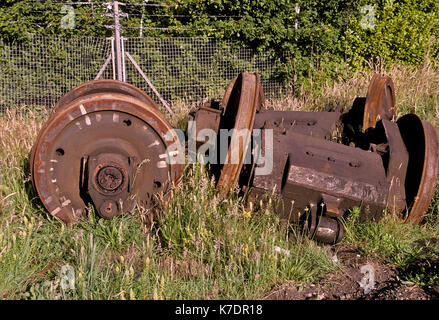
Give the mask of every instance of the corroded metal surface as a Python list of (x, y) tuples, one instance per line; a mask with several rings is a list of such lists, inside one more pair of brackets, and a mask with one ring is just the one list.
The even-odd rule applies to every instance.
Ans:
[(340, 112), (316, 112), (294, 111), (283, 111), (265, 110), (256, 114), (254, 128), (263, 128), (267, 121), (269, 121), (275, 126), (285, 132), (290, 131), (329, 140), (331, 137), (339, 122), (341, 114)]
[[(377, 74), (373, 76), (365, 98), (357, 98), (349, 111), (342, 115), (340, 111), (326, 112), (279, 111), (265, 109), (265, 100), (259, 76), (255, 73), (242, 73), (233, 79), (227, 87), (222, 101), (205, 103), (189, 118), (196, 123), (195, 141), (196, 151), (208, 141), (199, 133), (206, 129), (220, 135), (211, 141), (215, 153), (212, 171), (217, 176), (217, 191), (224, 197), (239, 183), (248, 198), (255, 201), (268, 194), (275, 198), (275, 210), (286, 221), (300, 224), (312, 238), (327, 243), (335, 243), (341, 240), (344, 231), (341, 219), (354, 207), (359, 207), (360, 221), (375, 221), (381, 218), (385, 209), (411, 223), (419, 223), (425, 215), (432, 198), (438, 175), (439, 144), (435, 129), (429, 122), (421, 120), (416, 114), (408, 114), (395, 121), (395, 90), (391, 79)], [(112, 80), (100, 80), (86, 83), (74, 89), (61, 98), (34, 144), (30, 157), (32, 180), (43, 204), (51, 214), (67, 223), (75, 223), (86, 217), (86, 206), (91, 203), (102, 218), (111, 218), (138, 205), (147, 208), (156, 205), (159, 195), (166, 194), (172, 184), (180, 179), (184, 165), (166, 161), (183, 151), (169, 152), (169, 147), (181, 142), (155, 104), (144, 92), (128, 84)], [(268, 152), (272, 153), (272, 167), (268, 172), (257, 174), (266, 164)], [(228, 143), (223, 154), (221, 135), (225, 131)], [(256, 143), (253, 128), (261, 133), (261, 141)], [(260, 152), (252, 148), (260, 143)]]
[(387, 152), (382, 155), (383, 161), (386, 171), (387, 181), (389, 184), (388, 206), (392, 213), (397, 214), (406, 210), (407, 206), (405, 188), (406, 175), (409, 159), (409, 154), (405, 145), (398, 127), (396, 123), (383, 119), (381, 122), (385, 131), (387, 145), (385, 146), (388, 148)]
[[(65, 103), (52, 115), (39, 134), (31, 152), (31, 167), (33, 183), (43, 204), (50, 213), (66, 223), (75, 223), (85, 218), (87, 203), (93, 203), (98, 214), (105, 218), (109, 218), (122, 212), (129, 211), (137, 204), (146, 208), (153, 206), (157, 195), (168, 191), (171, 183), (182, 175), (182, 164), (167, 164), (167, 147), (179, 139), (174, 135), (167, 142), (165, 135), (174, 131), (154, 104), (147, 99), (141, 100), (131, 95), (121, 93), (86, 91), (72, 99), (62, 99)], [(93, 83), (89, 83), (88, 88), (93, 87)], [(67, 94), (69, 98), (75, 94)]]
[[(226, 193), (237, 184), (243, 164), (244, 158), (248, 148), (253, 128), (256, 111), (261, 108), (261, 97), (260, 93), (262, 89), (258, 74), (253, 74), (243, 73), (233, 80), (227, 89), (222, 104), (224, 111), (220, 124), (221, 130), (234, 130), (231, 137), (231, 141), (236, 143), (238, 150), (232, 148), (232, 143), (229, 148), (225, 159), (221, 159), (223, 164), (218, 182), (217, 187), (222, 194)], [(238, 157), (237, 163), (232, 162), (234, 153), (237, 153)], [(238, 135), (242, 129), (246, 130), (243, 136)]]
[(274, 134), (274, 145), (278, 146), (274, 153), (274, 168), (271, 174), (255, 176), (252, 183), (253, 191), (262, 194), (266, 192), (274, 192), (286, 199), (281, 214), (285, 217), (289, 216), (291, 220), (298, 221), (310, 203), (321, 205), (326, 203), (331, 216), (340, 217), (348, 209), (354, 206), (361, 206), (364, 220), (378, 219), (386, 205), (388, 193), (388, 186), (384, 169), (378, 154), (313, 137), (291, 132), (286, 134)]
[(196, 141), (196, 146), (197, 148), (201, 145), (207, 142), (207, 138), (201, 134), (205, 129), (209, 129), (218, 134), (220, 124), (221, 116), (221, 110), (217, 107), (218, 103), (215, 101), (211, 101), (204, 104), (199, 108), (195, 114), (190, 114), (189, 116), (192, 121), (196, 124), (196, 128), (194, 134)]
[[(273, 166), (269, 174), (255, 175), (256, 169), (266, 164), (256, 162), (257, 156), (253, 154), (252, 163), (241, 168), (242, 164), (233, 167), (224, 165), (220, 170), (219, 188), (234, 186), (238, 180), (250, 200), (255, 201), (268, 194), (278, 200), (275, 209), (284, 220), (304, 225), (313, 239), (327, 243), (335, 243), (341, 240), (343, 233), (343, 226), (340, 220), (353, 207), (360, 207), (360, 221), (377, 221), (387, 207), (394, 215), (405, 216), (408, 222), (417, 223), (421, 221), (428, 207), (435, 187), (438, 170), (438, 141), (435, 130), (430, 123), (421, 120), (415, 115), (407, 115), (395, 122), (395, 95), (393, 81), (388, 77), (374, 75), (368, 89), (367, 98), (356, 98), (352, 109), (343, 115), (338, 111), (328, 112), (275, 111), (252, 107), (257, 97), (259, 106), (264, 106), (262, 88), (258, 90), (257, 78), (249, 74), (242, 74), (232, 80), (227, 88), (219, 110), (200, 109), (199, 119), (206, 119), (201, 127), (208, 127), (218, 132), (222, 129), (241, 128), (271, 130), (273, 134)], [(341, 139), (346, 145), (332, 141), (342, 126)], [(261, 145), (263, 151), (267, 142), (263, 133)], [(236, 119), (241, 119), (242, 124), (236, 125)], [(221, 112), (221, 119), (216, 118)]]
[(422, 221), (428, 208), (432, 198), (437, 180), (438, 168), (439, 164), (438, 159), (439, 155), (438, 140), (436, 132), (434, 128), (429, 122), (421, 120), (416, 114), (408, 114), (398, 119), (397, 123), (409, 154), (409, 158), (407, 176), (405, 186), (409, 211), (405, 221), (416, 224)]
[(395, 93), (393, 81), (389, 76), (382, 76), (378, 74), (374, 74), (368, 89), (365, 106), (362, 129), (364, 131), (370, 128), (375, 128), (377, 121), (382, 119), (391, 120), (395, 113)]

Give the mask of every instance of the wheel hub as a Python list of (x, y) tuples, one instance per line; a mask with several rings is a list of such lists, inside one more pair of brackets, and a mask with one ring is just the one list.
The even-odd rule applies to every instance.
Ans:
[(100, 169), (96, 177), (97, 184), (100, 188), (106, 192), (110, 192), (117, 191), (116, 189), (122, 185), (124, 178), (122, 171), (122, 169), (117, 167), (113, 165), (106, 165)]
[(180, 143), (172, 128), (149, 97), (128, 85), (118, 81), (106, 80), (84, 84), (74, 89), (63, 97), (41, 131), (33, 147), (30, 159), (32, 180), (42, 202), (49, 212), (66, 223), (77, 223), (87, 217), (87, 207), (89, 203), (93, 204), (98, 214), (105, 218), (110, 218), (123, 212), (131, 211), (137, 204), (145, 210), (154, 206), (159, 192), (166, 201), (169, 189), (173, 183), (179, 180), (182, 174), (183, 165), (169, 161), (168, 148), (171, 144)]

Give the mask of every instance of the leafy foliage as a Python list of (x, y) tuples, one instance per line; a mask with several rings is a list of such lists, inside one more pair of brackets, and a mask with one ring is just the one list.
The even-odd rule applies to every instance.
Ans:
[(376, 6), (375, 25), (372, 30), (362, 29), (359, 16), (351, 20), (346, 35), (347, 42), (346, 53), (351, 64), (356, 67), (364, 67), (368, 61), (380, 60), (386, 63), (397, 62), (402, 62), (407, 64), (416, 65), (421, 64), (426, 57), (437, 60), (439, 51), (439, 2), (432, 0), (423, 1), (419, 0), (409, 0), (401, 1), (385, 0)]
[[(368, 63), (383, 61), (388, 63), (399, 62), (415, 65), (422, 63), (425, 59), (436, 60), (439, 52), (439, 3), (434, 0), (382, 0), (378, 1), (330, 0), (326, 1), (300, 0), (165, 0), (152, 3), (139, 0), (126, 0), (121, 10), (129, 15), (121, 20), (125, 37), (149, 36), (154, 37), (185, 36), (212, 37), (221, 40), (227, 39), (235, 42), (238, 47), (247, 46), (257, 51), (265, 50), (278, 65), (278, 79), (311, 78), (315, 81), (326, 78), (334, 78), (340, 75), (340, 63), (347, 62), (355, 69), (364, 68)], [(62, 11), (63, 4), (54, 0), (40, 1), (6, 0), (0, 7), (0, 37), (12, 41), (24, 41), (30, 38), (30, 34), (47, 34), (109, 37), (113, 31), (105, 27), (114, 23), (104, 0), (94, 1), (94, 5), (73, 5), (75, 14), (75, 29), (63, 29), (60, 22), (66, 17), (66, 11)], [(364, 5), (373, 9), (372, 28), (364, 27), (364, 19), (370, 18), (364, 10)]]

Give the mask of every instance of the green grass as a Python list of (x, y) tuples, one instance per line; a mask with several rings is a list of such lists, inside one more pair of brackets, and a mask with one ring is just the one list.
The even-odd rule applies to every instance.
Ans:
[[(34, 117), (23, 118), (13, 111), (2, 117), (0, 172), (1, 176), (0, 211), (0, 297), (4, 299), (198, 299), (205, 298), (246, 299), (260, 297), (274, 286), (287, 280), (306, 281), (316, 280), (322, 273), (334, 270), (329, 250), (307, 239), (299, 241), (282, 226), (276, 214), (270, 210), (270, 204), (264, 205), (253, 211), (245, 207), (242, 199), (237, 195), (224, 200), (218, 198), (213, 181), (204, 167), (200, 165), (186, 167), (183, 182), (173, 190), (173, 197), (151, 225), (148, 212), (139, 209), (110, 220), (99, 219), (91, 208), (88, 221), (72, 227), (65, 226), (45, 211), (30, 185), (29, 176), (28, 153), (40, 127), (40, 121), (34, 121)], [(75, 272), (75, 290), (63, 291), (60, 285), (62, 277), (61, 270), (64, 265), (71, 265)], [(275, 253), (274, 246), (290, 251), (290, 256)]]
[[(95, 299), (133, 298), (148, 299), (224, 298), (231, 299), (257, 298), (276, 284), (287, 280), (312, 281), (323, 272), (334, 271), (329, 251), (309, 240), (295, 241), (281, 226), (278, 217), (265, 206), (254, 212), (246, 211), (241, 198), (236, 196), (222, 201), (216, 195), (214, 184), (203, 167), (197, 165), (187, 168), (184, 182), (175, 190), (171, 201), (150, 227), (145, 222), (145, 212), (136, 211), (110, 220), (98, 219), (91, 209), (89, 221), (73, 227), (67, 227), (45, 213), (37, 201), (21, 199), (23, 211), (16, 211), (14, 195), (8, 198), (9, 202), (2, 208), (1, 229), (0, 292), (3, 298), (52, 299), (56, 298)], [(74, 268), (76, 276), (75, 291), (64, 292), (60, 287), (61, 267), (68, 264)], [(275, 245), (290, 251), (290, 256), (274, 253)], [(22, 174), (22, 170), (16, 170), (16, 174)]]
[(428, 212), (429, 214), (424, 223), (417, 225), (405, 223), (389, 214), (385, 214), (383, 218), (378, 222), (364, 222), (360, 223), (358, 220), (358, 211), (355, 207), (344, 221), (345, 233), (342, 243), (345, 243), (357, 246), (362, 250), (365, 256), (374, 257), (395, 268), (400, 272), (400, 277), (403, 281), (423, 286), (428, 286), (439, 285), (439, 213), (438, 209), (439, 201), (439, 189), (437, 186)]
[[(91, 207), (88, 221), (72, 227), (65, 226), (46, 212), (30, 185), (28, 154), (47, 114), (32, 113), (25, 116), (21, 113), (10, 111), (0, 117), (0, 299), (243, 299), (262, 298), (273, 288), (291, 280), (297, 283), (317, 281), (328, 272), (342, 272), (339, 266), (334, 265), (330, 248), (303, 237), (294, 227), (290, 233), (278, 218), (268, 201), (250, 207), (237, 193), (226, 199), (219, 198), (206, 168), (198, 164), (186, 167), (182, 183), (176, 186), (169, 202), (151, 222), (150, 213), (139, 208), (133, 212), (107, 220), (98, 218)], [(403, 281), (423, 286), (439, 284), (437, 268), (439, 256), (439, 189), (437, 189), (425, 222), (418, 226), (403, 223), (388, 214), (378, 223), (359, 223), (355, 207), (345, 221), (346, 232), (342, 243), (359, 247), (364, 253), (398, 269)], [(399, 113), (415, 111), (424, 119), (431, 120), (437, 129), (437, 108), (439, 100), (439, 73), (431, 65), (420, 68), (396, 67), (386, 71), (395, 81)], [(335, 102), (349, 106), (355, 96), (365, 96), (371, 72), (355, 73), (350, 79), (338, 79), (334, 84), (319, 84), (312, 96), (303, 94), (295, 98), (287, 97), (280, 101), (269, 101), (268, 105), (280, 109), (326, 109)], [(75, 274), (75, 290), (61, 289), (61, 268), (67, 265), (73, 267)], [(180, 112), (173, 125), (183, 125), (187, 108), (183, 104), (175, 106)], [(274, 252), (276, 246), (285, 250), (288, 254)]]

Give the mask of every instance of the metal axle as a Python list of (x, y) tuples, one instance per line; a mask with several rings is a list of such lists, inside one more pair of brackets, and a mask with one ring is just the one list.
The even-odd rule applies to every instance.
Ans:
[[(232, 80), (221, 103), (203, 106), (193, 116), (200, 128), (208, 127), (219, 132), (223, 129), (262, 129), (262, 151), (266, 142), (264, 130), (271, 130), (273, 138), (273, 170), (268, 174), (256, 176), (255, 171), (258, 167), (264, 167), (264, 163), (258, 163), (258, 155), (253, 154), (252, 164), (223, 164), (213, 168), (218, 177), (218, 189), (224, 194), (231, 191), (238, 182), (252, 202), (268, 194), (279, 199), (275, 208), (281, 217), (289, 221), (307, 226), (312, 236), (319, 241), (333, 243), (341, 240), (343, 229), (340, 219), (353, 207), (360, 207), (360, 221), (375, 221), (380, 219), (386, 208), (409, 222), (420, 223), (432, 198), (438, 170), (438, 140), (435, 130), (429, 122), (420, 120), (415, 114), (408, 114), (394, 122), (395, 112), (394, 84), (390, 78), (375, 75), (369, 87), (367, 97), (356, 99), (352, 108), (343, 115), (339, 108), (333, 112), (276, 111), (264, 109), (263, 94), (258, 75), (244, 73)], [(243, 146), (239, 153), (244, 155), (251, 142)], [(343, 133), (337, 137), (337, 132)]]

